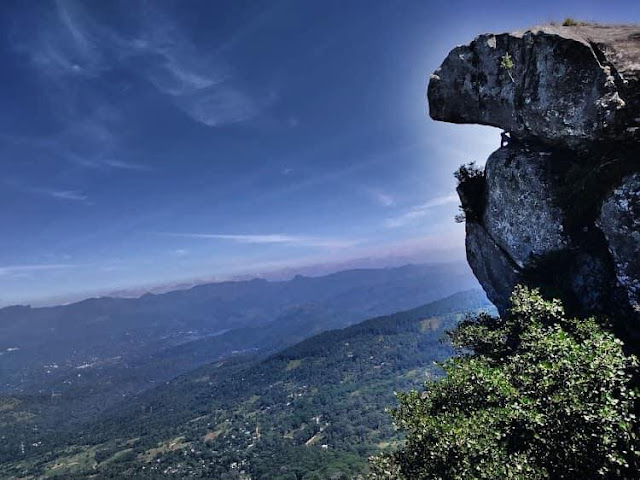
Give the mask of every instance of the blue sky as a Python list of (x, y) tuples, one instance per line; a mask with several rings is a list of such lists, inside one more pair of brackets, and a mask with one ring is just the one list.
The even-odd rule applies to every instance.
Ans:
[(457, 209), (452, 172), (462, 162), (483, 160), (499, 145), (499, 132), (488, 128), (439, 124), (428, 119), (424, 106), (426, 80), (451, 48), (483, 32), (513, 30), (569, 16), (606, 22), (640, 21), (638, 1), (513, 1), (509, 2), (345, 1), (108, 1), (3, 2), (0, 11), (0, 167), (0, 221), (4, 227), (0, 242), (0, 303), (12, 303), (198, 278), (261, 273), (280, 268), (418, 252), (427, 260), (463, 258), (463, 227), (452, 222)]

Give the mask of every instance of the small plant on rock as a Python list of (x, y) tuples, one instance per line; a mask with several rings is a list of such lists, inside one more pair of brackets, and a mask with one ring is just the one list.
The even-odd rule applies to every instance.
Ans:
[(501, 57), (500, 67), (507, 72), (507, 73), (514, 84), (515, 82), (511, 72), (515, 66), (513, 60), (512, 56), (507, 52)]

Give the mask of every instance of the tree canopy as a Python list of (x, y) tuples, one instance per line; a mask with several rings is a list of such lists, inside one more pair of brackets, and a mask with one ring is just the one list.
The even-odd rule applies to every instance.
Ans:
[(637, 371), (636, 358), (625, 355), (622, 344), (601, 320), (568, 318), (560, 302), (544, 300), (537, 290), (517, 286), (513, 294), (511, 314), (504, 319), (483, 315), (462, 322), (449, 336), (462, 353), (442, 364), (446, 377), (427, 384), (425, 390), (399, 394), (400, 406), (392, 413), (396, 426), (406, 433), (406, 441), (401, 451), (373, 458), (371, 479), (498, 479), (637, 478), (639, 451), (634, 406), (637, 394), (632, 385)]

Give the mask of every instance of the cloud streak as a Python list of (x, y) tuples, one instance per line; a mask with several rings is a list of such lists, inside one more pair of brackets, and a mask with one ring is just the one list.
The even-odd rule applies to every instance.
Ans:
[(388, 218), (385, 222), (385, 226), (389, 228), (395, 228), (408, 225), (425, 216), (434, 208), (458, 202), (458, 196), (453, 194), (451, 195), (436, 197), (422, 204), (411, 207), (408, 211), (396, 217)]
[(81, 201), (85, 201), (88, 199), (87, 195), (77, 191), (69, 190), (59, 190), (61, 191), (53, 190), (37, 190), (35, 191), (52, 197), (63, 200)]
[(0, 266), (0, 276), (7, 276), (27, 274), (29, 273), (56, 270), (64, 270), (78, 267), (77, 265), (71, 264), (30, 264), (26, 265), (18, 265)]
[(356, 240), (294, 235), (280, 234), (261, 234), (257, 235), (245, 234), (214, 234), (192, 233), (163, 233), (160, 235), (196, 239), (223, 240), (244, 244), (276, 244), (293, 247), (339, 248), (345, 248), (357, 245), (360, 242)]
[(375, 202), (381, 206), (386, 207), (390, 207), (396, 204), (396, 201), (393, 195), (391, 195), (380, 190), (372, 189), (367, 189), (368, 194)]
[(16, 181), (10, 180), (3, 180), (4, 184), (22, 192), (36, 195), (45, 196), (60, 200), (83, 202), (87, 204), (88, 196), (81, 191), (65, 189), (57, 189), (36, 187), (25, 185)]
[(116, 159), (107, 159), (86, 157), (70, 153), (65, 157), (73, 164), (90, 169), (110, 169), (143, 172), (148, 172), (153, 170), (152, 166), (136, 163), (123, 161)]

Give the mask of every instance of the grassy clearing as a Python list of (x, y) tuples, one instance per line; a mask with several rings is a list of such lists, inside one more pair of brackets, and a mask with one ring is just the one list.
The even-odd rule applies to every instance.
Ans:
[(0, 398), (0, 412), (4, 412), (15, 409), (21, 402), (20, 400), (16, 398), (7, 397), (5, 398)]
[(115, 462), (122, 457), (128, 453), (133, 451), (133, 449), (132, 448), (128, 448), (119, 451), (107, 459), (101, 462), (100, 466), (109, 464), (110, 463)]
[(302, 360), (300, 359), (292, 359), (294, 360), (290, 360), (286, 367), (287, 372), (288, 371), (291, 371), (296, 369), (300, 367), (302, 363)]
[(158, 444), (158, 447), (150, 449), (143, 453), (138, 456), (139, 460), (146, 463), (150, 463), (157, 455), (186, 448), (191, 444), (184, 441), (186, 437), (180, 436), (170, 440)]
[(82, 447), (81, 451), (65, 456), (59, 456), (55, 461), (48, 463), (45, 467), (44, 477), (49, 478), (70, 475), (93, 469), (96, 467), (97, 463), (95, 459), (96, 447)]

